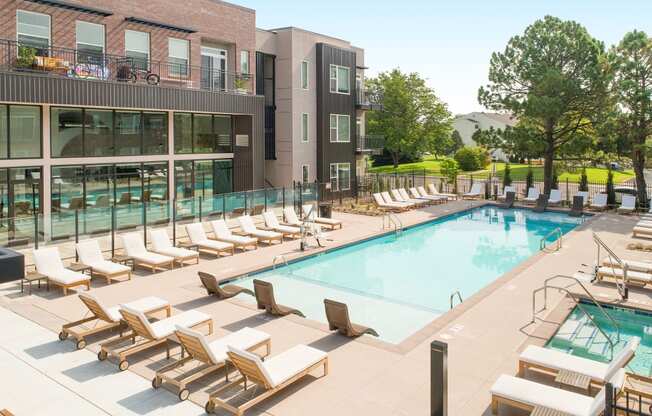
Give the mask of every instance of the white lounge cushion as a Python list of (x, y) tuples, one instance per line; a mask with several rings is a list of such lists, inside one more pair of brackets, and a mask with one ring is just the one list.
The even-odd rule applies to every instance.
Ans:
[[(647, 282), (652, 282), (652, 274), (631, 270), (633, 271), (628, 270), (627, 275), (628, 279)], [(609, 276), (623, 278), (623, 270), (619, 268), (615, 268), (603, 266), (598, 268), (598, 273)]]
[(51, 273), (41, 273), (47, 276), (49, 280), (60, 284), (67, 285), (84, 282), (89, 280), (91, 277), (85, 274), (66, 269), (64, 269)]
[[(621, 261), (627, 265), (629, 271), (637, 271), (647, 273), (652, 273), (652, 262), (629, 260), (621, 259)], [(612, 261), (611, 257), (607, 257), (603, 259), (602, 265), (606, 267), (621, 267), (616, 261)]]
[[(149, 296), (124, 304), (134, 310), (136, 310), (146, 314), (152, 311), (157, 310), (169, 305), (169, 302), (163, 299), (153, 296)], [(119, 311), (121, 306), (117, 305), (109, 308), (104, 308), (100, 302), (96, 300), (97, 304), (99, 304), (108, 316), (115, 322), (119, 321), (122, 317)]]
[(281, 225), (278, 220), (275, 214), (271, 211), (263, 212), (263, 216), (266, 226), (280, 232), (285, 233), (300, 233), (300, 228), (291, 226)]
[(621, 206), (617, 208), (620, 211), (635, 211), (636, 197), (632, 195), (623, 195), (622, 197), (622, 201)]
[(80, 262), (84, 264), (92, 267), (93, 264), (97, 264), (101, 262), (105, 261), (100, 248), (98, 241), (93, 239), (78, 242), (75, 246)]
[(464, 196), (477, 196), (481, 194), (481, 184), (477, 182), (473, 184), (469, 192), (465, 193)]
[(598, 207), (603, 208), (601, 207), (606, 207), (608, 198), (607, 194), (600, 193), (600, 194), (595, 195), (592, 202), (590, 206), (593, 207)]
[(65, 269), (60, 257), (58, 247), (50, 247), (48, 248), (42, 248), (37, 250), (33, 250), (33, 254), (36, 271), (44, 275), (49, 276), (49, 273), (57, 273), (62, 271)]
[(168, 247), (155, 250), (159, 253), (163, 255), (172, 257), (177, 258), (188, 258), (197, 256), (199, 253), (195, 251), (179, 247)]
[(562, 198), (561, 191), (557, 189), (554, 189), (550, 191), (550, 195), (548, 199), (548, 203), (551, 204), (557, 204), (561, 202)]
[(172, 257), (159, 254), (151, 252), (146, 252), (148, 253), (134, 255), (130, 257), (132, 257), (137, 261), (143, 263), (154, 265), (159, 265), (169, 263), (174, 260)]
[(559, 371), (565, 369), (589, 376), (593, 379), (604, 382), (608, 380), (633, 357), (640, 342), (639, 337), (634, 337), (629, 340), (627, 345), (616, 355), (609, 364), (571, 355), (563, 352), (546, 348), (535, 346), (528, 346), (518, 358), (523, 361)]
[(246, 327), (222, 337), (212, 342), (208, 343), (205, 336), (199, 332), (188, 328), (177, 326), (176, 330), (187, 335), (198, 339), (209, 356), (212, 364), (218, 364), (223, 362), (228, 358), (227, 353), (229, 344), (239, 349), (246, 350), (271, 339), (270, 335), (262, 331)]
[(652, 228), (652, 221), (646, 220), (648, 219), (643, 219), (636, 224), (636, 227), (648, 228)]
[(242, 236), (233, 234), (226, 224), (225, 220), (215, 220), (210, 222), (212, 229), (216, 239), (226, 242), (234, 244), (239, 244), (246, 245), (255, 244), (258, 240), (255, 238), (246, 236)]
[(538, 188), (532, 187), (528, 189), (528, 194), (526, 198), (524, 198), (524, 201), (529, 202), (535, 202), (537, 201), (540, 194), (540, 192)]
[(200, 246), (202, 247), (209, 248), (217, 250), (223, 250), (233, 248), (233, 244), (232, 243), (224, 242), (225, 241), (211, 240), (208, 239), (204, 240), (195, 242)]
[(97, 262), (91, 263), (81, 262), (86, 265), (91, 267), (93, 272), (98, 272), (104, 274), (111, 275), (129, 272), (132, 271), (130, 267), (120, 264), (115, 263), (107, 260), (102, 260)]
[(284, 233), (291, 233), (295, 234), (300, 233), (300, 228), (291, 226), (281, 225), (279, 224), (278, 226), (274, 227), (275, 230)]
[(293, 207), (287, 207), (283, 209), (284, 216), (286, 223), (297, 226), (300, 226), (302, 223), (299, 219)]
[(134, 315), (138, 316), (143, 326), (147, 328), (151, 335), (155, 339), (160, 339), (165, 338), (173, 334), (177, 326), (187, 327), (191, 327), (200, 323), (201, 322), (211, 319), (210, 316), (199, 311), (193, 310), (188, 311), (151, 323), (148, 320), (142, 311), (133, 308), (126, 304), (121, 304), (119, 309), (129, 312)]
[(257, 229), (254, 224), (250, 216), (246, 215), (238, 217), (239, 222), (242, 229), (245, 233), (252, 235), (259, 238), (278, 238), (282, 236), (281, 234), (277, 232)]
[(426, 191), (422, 186), (420, 186), (416, 188), (418, 192), (422, 197), (429, 198), (435, 200), (439, 200), (448, 199), (448, 197), (444, 195), (438, 195), (440, 194), (434, 195), (429, 195)]
[(637, 234), (652, 234), (652, 228), (648, 227), (635, 226), (634, 228), (633, 226), (633, 232)]
[(219, 240), (222, 241), (234, 244), (247, 245), (251, 245), (256, 244), (257, 240), (257, 238), (253, 237), (242, 236), (236, 235), (232, 235), (228, 237), (218, 237)]
[(327, 353), (309, 346), (300, 344), (273, 357), (268, 359), (264, 362), (256, 355), (230, 345), (228, 347), (230, 352), (240, 355), (252, 361), (254, 361), (271, 386), (275, 387), (322, 360), (327, 357)]

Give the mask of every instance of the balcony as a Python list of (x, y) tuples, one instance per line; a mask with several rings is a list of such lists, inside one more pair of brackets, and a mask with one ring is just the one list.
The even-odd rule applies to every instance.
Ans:
[(356, 104), (356, 108), (362, 110), (379, 111), (383, 109), (381, 97), (371, 93), (362, 88), (356, 88), (356, 93), (355, 98)]
[(248, 95), (253, 95), (253, 77), (249, 74), (229, 72), (202, 67), (162, 61), (147, 60), (64, 48), (34, 46), (0, 38), (0, 71), (30, 73), (34, 73), (57, 77), (86, 80), (140, 84), (142, 85), (171, 87)]
[(369, 154), (376, 155), (381, 154), (384, 148), (385, 142), (385, 138), (381, 136), (356, 136), (356, 153), (361, 154)]

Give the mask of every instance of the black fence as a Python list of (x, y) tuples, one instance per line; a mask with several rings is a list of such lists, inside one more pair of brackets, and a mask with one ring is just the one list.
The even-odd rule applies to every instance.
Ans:
[[(635, 416), (652, 416), (652, 394), (625, 388), (623, 392), (614, 387), (611, 383), (607, 383), (605, 387), (605, 405), (604, 416), (614, 416), (618, 415)], [(642, 377), (649, 387), (652, 379)], [(638, 376), (627, 375), (627, 377), (632, 377), (637, 378)]]

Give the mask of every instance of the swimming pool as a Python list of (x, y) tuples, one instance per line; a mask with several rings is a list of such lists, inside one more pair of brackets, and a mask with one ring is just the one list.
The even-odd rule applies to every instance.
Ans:
[(459, 289), (463, 299), (467, 298), (538, 251), (541, 239), (558, 227), (565, 233), (577, 226), (580, 220), (561, 213), (538, 213), (524, 209), (500, 209), (489, 205), (456, 214), (407, 229), (398, 235), (393, 233), (338, 249), (244, 278), (238, 283), (251, 288), (253, 278), (273, 282), (278, 302), (299, 309), (309, 318), (326, 323), (323, 299), (328, 298), (348, 303), (352, 321), (376, 328), (383, 340), (394, 343), (399, 343), (437, 317), (449, 310), (450, 295)]
[[(578, 356), (604, 362), (609, 362), (611, 358), (610, 346), (605, 338), (590, 321), (579, 307), (575, 307), (555, 335), (547, 344), (548, 348), (559, 350)], [(635, 336), (641, 340), (634, 357), (627, 368), (635, 373), (646, 376), (652, 376), (652, 313), (640, 310), (602, 304), (603, 309), (616, 321), (620, 329), (620, 342), (614, 347), (614, 355), (623, 348), (630, 339)], [(595, 305), (582, 302), (582, 308), (593, 317), (596, 323), (615, 343), (617, 338), (617, 330), (607, 317), (603, 315)]]

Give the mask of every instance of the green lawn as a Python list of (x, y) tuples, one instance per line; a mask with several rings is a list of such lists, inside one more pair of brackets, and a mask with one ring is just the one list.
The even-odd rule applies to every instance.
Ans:
[[(388, 173), (409, 174), (413, 172), (416, 174), (423, 174), (424, 168), (427, 175), (440, 175), (440, 160), (432, 158), (427, 158), (420, 162), (401, 164), (396, 170), (391, 165), (368, 168), (370, 173)], [(587, 168), (587, 176), (589, 182), (600, 183), (606, 182), (607, 176), (607, 169), (601, 168)], [(521, 181), (525, 180), (529, 166), (525, 164), (510, 164), (512, 181)], [(575, 172), (560, 172), (559, 181), (563, 182), (567, 180), (570, 182), (579, 182), (581, 173), (581, 169), (576, 169)], [(621, 183), (634, 177), (633, 171), (629, 170), (623, 171), (614, 171), (614, 183)], [(490, 164), (487, 169), (473, 172), (462, 172), (462, 174), (478, 176), (488, 176), (492, 170)], [(534, 174), (535, 180), (540, 180), (543, 176), (543, 166), (533, 166), (532, 169)], [(496, 163), (496, 172), (499, 177), (502, 177), (505, 163)]]

